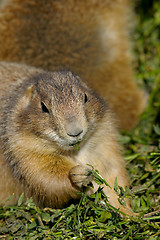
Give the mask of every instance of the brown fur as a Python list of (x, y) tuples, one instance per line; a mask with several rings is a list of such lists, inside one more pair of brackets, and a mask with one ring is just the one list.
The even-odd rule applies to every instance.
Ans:
[[(111, 114), (104, 102), (94, 94), (78, 76), (74, 75), (70, 72), (47, 72), (34, 68), (12, 63), (0, 62), (0, 99), (1, 103), (0, 122), (0, 170), (0, 201), (1, 205), (13, 192), (14, 196), (7, 204), (16, 204), (21, 192), (24, 191), (26, 197), (32, 196), (35, 202), (41, 206), (60, 207), (64, 206), (70, 199), (80, 197), (76, 193), (85, 185), (92, 180), (92, 176), (88, 176), (89, 168), (86, 164), (90, 164), (94, 166), (106, 180), (110, 186), (114, 187), (114, 182), (116, 175), (118, 178), (118, 183), (123, 187), (127, 185), (128, 181), (125, 168), (119, 151), (119, 147), (116, 141), (116, 133)], [(119, 203), (113, 190), (105, 186), (104, 190), (108, 197), (111, 204), (127, 212)], [(77, 151), (73, 145), (79, 140), (80, 151)], [(88, 188), (88, 194), (92, 193), (92, 189)], [(97, 187), (95, 184), (95, 191)]]
[(23, 0), (4, 0), (0, 10), (0, 60), (19, 62), (53, 71), (67, 67), (78, 74), (102, 97), (109, 100), (110, 106), (117, 115), (120, 127), (124, 129), (129, 129), (133, 127), (137, 121), (137, 118), (144, 108), (146, 100), (143, 92), (139, 90), (136, 84), (133, 80), (133, 75), (129, 50), (129, 44), (127, 31), (128, 17), (130, 14), (130, 0), (105, 0), (101, 1), (97, 0), (80, 1), (72, 0), (61, 0), (57, 1), (49, 0)]

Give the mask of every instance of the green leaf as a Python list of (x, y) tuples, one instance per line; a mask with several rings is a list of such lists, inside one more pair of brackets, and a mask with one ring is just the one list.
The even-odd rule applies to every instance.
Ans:
[(153, 125), (153, 128), (156, 134), (159, 135), (160, 135), (160, 127), (157, 123), (157, 125)]
[(25, 193), (22, 193), (18, 201), (18, 206), (21, 206), (23, 202), (24, 194)]
[(36, 227), (37, 225), (34, 219), (32, 221), (28, 226), (29, 229), (32, 229)]
[(117, 193), (118, 189), (118, 185), (117, 178), (116, 176), (114, 183), (114, 189)]
[(50, 222), (51, 220), (51, 216), (47, 213), (45, 212), (41, 214), (42, 220), (46, 222)]
[(78, 143), (77, 143), (73, 145), (78, 152), (80, 149), (80, 145), (79, 147)]
[(100, 218), (99, 219), (100, 222), (105, 222), (106, 220), (111, 218), (112, 216), (112, 214), (111, 213), (107, 211), (103, 211), (101, 214)]

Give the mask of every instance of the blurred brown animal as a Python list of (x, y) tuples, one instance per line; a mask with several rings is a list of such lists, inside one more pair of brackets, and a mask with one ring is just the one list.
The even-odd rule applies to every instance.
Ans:
[(87, 83), (93, 89), (102, 97), (108, 100), (111, 108), (116, 114), (121, 129), (130, 129), (136, 124), (139, 114), (144, 110), (146, 99), (144, 94), (137, 86), (133, 79), (133, 75), (129, 50), (129, 40), (127, 31), (128, 23), (128, 17), (130, 14), (130, 0), (105, 0), (101, 1), (95, 0), (82, 1), (70, 0), (67, 1), (63, 0), (23, 0), (3, 0), (0, 9), (0, 60), (19, 62), (53, 71), (59, 69), (68, 68), (82, 77)]

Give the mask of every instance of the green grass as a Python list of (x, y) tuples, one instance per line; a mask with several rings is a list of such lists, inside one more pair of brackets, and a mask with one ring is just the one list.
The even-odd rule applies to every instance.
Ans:
[[(134, 217), (120, 216), (117, 210), (107, 203), (107, 199), (101, 188), (93, 195), (87, 198), (84, 192), (80, 201), (76, 204), (60, 210), (56, 210), (48, 208), (44, 209), (39, 209), (30, 199), (24, 205), (22, 204), (23, 194), (19, 200), (18, 206), (10, 207), (0, 207), (0, 239), (68, 239), (131, 239), (143, 239), (156, 240), (160, 239), (160, 123), (160, 34), (160, 3), (157, 1), (137, 0), (136, 12), (137, 10), (137, 23), (135, 31), (133, 35), (135, 44), (134, 52), (136, 57), (134, 63), (136, 70), (136, 78), (140, 85), (144, 87), (149, 94), (149, 103), (145, 112), (141, 117), (139, 125), (130, 133), (122, 133), (120, 140), (121, 144), (125, 147), (123, 153), (124, 157), (131, 181), (131, 188), (122, 189), (118, 187), (115, 180), (115, 189), (120, 198), (120, 201), (124, 204), (124, 196), (130, 197), (132, 204), (133, 210), (139, 214)], [(103, 180), (94, 172), (96, 179), (100, 184)]]

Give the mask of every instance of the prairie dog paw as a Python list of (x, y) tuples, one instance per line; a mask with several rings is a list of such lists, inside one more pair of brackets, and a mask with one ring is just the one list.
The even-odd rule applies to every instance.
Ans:
[(74, 167), (70, 170), (69, 175), (69, 177), (72, 183), (78, 187), (78, 188), (82, 188), (82, 186), (87, 186), (91, 181), (92, 183), (93, 177), (92, 175), (88, 175), (91, 169), (87, 167), (80, 165), (78, 165)]

